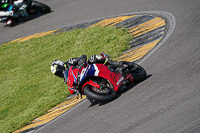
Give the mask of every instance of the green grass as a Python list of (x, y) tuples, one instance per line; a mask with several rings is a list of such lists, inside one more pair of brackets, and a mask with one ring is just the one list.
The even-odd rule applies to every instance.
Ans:
[(60, 60), (65, 61), (72, 57), (77, 57), (83, 54), (87, 55), (88, 57), (93, 54), (99, 54), (103, 52), (110, 55), (113, 59), (121, 55), (122, 51), (127, 49), (128, 43), (131, 38), (126, 29), (118, 29), (114, 27), (104, 28), (106, 27), (95, 27), (84, 30), (82, 29), (77, 29), (67, 32), (63, 32), (53, 35), (48, 35), (40, 38), (34, 39), (24, 42), (18, 42), (0, 46), (0, 129), (1, 133), (6, 133), (11, 132), (28, 124), (33, 120), (43, 114), (47, 112), (47, 110), (64, 101), (69, 94), (67, 87), (64, 83), (62, 79), (55, 76), (50, 72), (50, 66), (52, 62), (56, 59)]

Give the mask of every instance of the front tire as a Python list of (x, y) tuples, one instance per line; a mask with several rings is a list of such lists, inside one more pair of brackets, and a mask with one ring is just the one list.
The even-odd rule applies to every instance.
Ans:
[(113, 100), (117, 97), (117, 92), (112, 88), (108, 87), (107, 89), (109, 89), (109, 93), (107, 94), (101, 94), (97, 92), (92, 89), (92, 86), (88, 85), (84, 87), (83, 91), (86, 96), (90, 99), (100, 102), (107, 102)]

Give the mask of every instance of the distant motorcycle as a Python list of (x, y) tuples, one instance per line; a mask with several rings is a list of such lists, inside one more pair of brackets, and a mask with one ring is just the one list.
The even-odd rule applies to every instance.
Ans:
[(72, 66), (68, 68), (64, 71), (64, 76), (65, 82), (68, 86), (69, 91), (72, 95), (74, 92), (78, 94), (85, 95), (90, 101), (94, 101), (105, 102), (110, 101), (116, 98), (117, 97), (117, 93), (118, 91), (123, 89), (124, 88), (128, 85), (135, 82), (136, 83), (140, 82), (146, 79), (146, 72), (144, 68), (139, 65), (135, 63), (129, 62), (123, 62), (124, 66), (120, 68), (116, 68), (112, 66), (109, 67), (103, 64), (85, 64), (82, 66), (77, 68)]
[[(35, 15), (40, 14), (44, 14), (49, 13), (51, 12), (51, 8), (47, 5), (39, 2), (37, 1), (31, 0), (27, 0), (24, 2), (20, 3), (20, 5), (16, 5), (19, 7), (17, 7), (17, 11), (13, 14), (13, 16), (0, 17), (0, 22), (5, 23), (10, 19), (12, 19), (13, 23), (17, 22), (18, 21), (21, 19), (29, 17)], [(8, 7), (8, 11), (10, 10)]]

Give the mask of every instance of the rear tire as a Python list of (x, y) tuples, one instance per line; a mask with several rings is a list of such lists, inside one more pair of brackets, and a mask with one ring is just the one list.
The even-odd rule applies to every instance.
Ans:
[(105, 95), (101, 94), (100, 94), (92, 90), (92, 86), (87, 85), (87, 86), (84, 87), (83, 91), (86, 96), (90, 99), (100, 102), (107, 102), (113, 100), (117, 97), (117, 92), (111, 88), (109, 87), (110, 92), (108, 92), (110, 93)]
[(145, 69), (141, 66), (137, 64), (134, 64), (138, 67), (132, 71), (131, 72), (134, 78), (134, 82), (137, 83), (138, 83), (146, 79), (147, 77), (147, 75)]
[(33, 5), (32, 8), (37, 9), (39, 13), (50, 13), (51, 12), (51, 8), (47, 5), (36, 1), (33, 1)]

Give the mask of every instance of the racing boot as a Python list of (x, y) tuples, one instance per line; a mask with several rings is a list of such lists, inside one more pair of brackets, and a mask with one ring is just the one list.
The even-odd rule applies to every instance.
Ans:
[(105, 60), (104, 63), (105, 64), (111, 65), (117, 68), (119, 68), (123, 66), (123, 63), (118, 61), (114, 61), (111, 59), (110, 59), (109, 55), (105, 54), (102, 52), (100, 55), (103, 57), (101, 58)]
[(133, 71), (133, 69), (134, 71), (137, 67), (136, 63), (124, 61), (120, 62), (123, 64), (122, 69), (122, 71), (129, 70)]
[(105, 63), (113, 66), (117, 68), (121, 68), (123, 65), (123, 63), (119, 61), (113, 61), (113, 60), (109, 58), (105, 59), (108, 61)]

